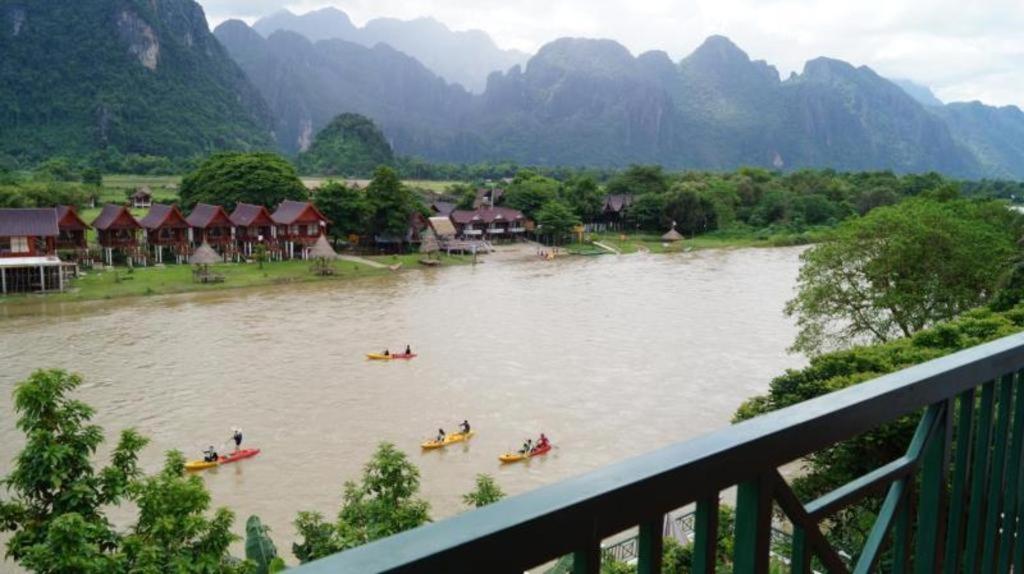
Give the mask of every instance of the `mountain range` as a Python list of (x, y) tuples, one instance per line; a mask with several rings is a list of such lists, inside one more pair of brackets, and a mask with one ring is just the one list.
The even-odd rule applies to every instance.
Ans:
[[(264, 33), (240, 21), (226, 21), (210, 35), (201, 7), (191, 0), (96, 0), (27, 2), (0, 4), (0, 8), (0, 153), (34, 161), (56, 154), (142, 153), (181, 158), (219, 149), (275, 147), (292, 156), (310, 147), (316, 133), (344, 112), (372, 117), (397, 153), (446, 162), (513, 161), (521, 164), (620, 167), (635, 163), (660, 163), (668, 168), (729, 169), (748, 164), (783, 170), (811, 167), (851, 170), (938, 171), (954, 176), (1024, 179), (1024, 113), (1014, 106), (998, 108), (975, 102), (942, 104), (927, 88), (888, 80), (869, 68), (818, 57), (785, 79), (767, 62), (752, 59), (725, 36), (712, 36), (687, 57), (675, 61), (659, 50), (635, 55), (612, 39), (560, 38), (545, 45), (522, 65), (485, 64), (493, 68), (481, 90), (447, 78), (437, 64), (423, 61), (445, 52), (445, 42), (460, 43), (469, 56), (472, 37), (428, 21), (373, 21), (358, 29), (341, 11), (329, 10), (314, 17), (278, 14), (255, 25)], [(418, 26), (434, 27), (449, 39), (433, 47), (419, 40), (396, 46)]]

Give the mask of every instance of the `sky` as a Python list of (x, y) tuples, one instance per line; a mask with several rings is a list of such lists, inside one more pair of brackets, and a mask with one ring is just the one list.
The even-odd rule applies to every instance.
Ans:
[(297, 14), (332, 5), (346, 12), (358, 26), (375, 17), (415, 18), (431, 16), (455, 30), (478, 29), (488, 32), (499, 46), (533, 53), (546, 42), (567, 36), (615, 39), (637, 54), (654, 49), (666, 51), (675, 61), (684, 57), (712, 33), (728, 36), (754, 59), (762, 59), (777, 67), (784, 77), (801, 70), (806, 60), (823, 55), (870, 67), (886, 77), (909, 79), (929, 87), (944, 102), (978, 100), (991, 105), (1016, 105), (1024, 108), (1024, 0), (488, 0), (198, 0), (204, 7), (212, 27), (231, 17), (253, 22), (261, 16), (286, 8)]

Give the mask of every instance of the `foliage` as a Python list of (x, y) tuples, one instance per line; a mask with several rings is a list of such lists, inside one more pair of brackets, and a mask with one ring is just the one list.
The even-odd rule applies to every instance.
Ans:
[(561, 191), (561, 199), (574, 210), (577, 215), (584, 221), (593, 221), (601, 212), (604, 202), (604, 195), (593, 177), (586, 175), (581, 175), (573, 178), (566, 182)]
[(476, 198), (476, 191), (473, 185), (457, 183), (449, 186), (446, 191), (446, 195), (455, 199), (455, 205), (456, 209), (467, 210), (473, 209)]
[(558, 181), (531, 171), (525, 170), (518, 173), (507, 189), (504, 198), (504, 204), (520, 211), (528, 218), (536, 219), (542, 206), (558, 198), (560, 186)]
[(272, 574), (285, 570), (285, 565), (282, 559), (278, 556), (277, 549), (269, 535), (269, 528), (264, 526), (258, 516), (253, 515), (247, 520), (245, 546), (246, 559), (255, 565), (255, 574)]
[(463, 501), (466, 505), (478, 508), (498, 501), (505, 497), (505, 494), (495, 481), (493, 477), (487, 474), (478, 474), (476, 477), (475, 487), (473, 491), (463, 495)]
[(236, 152), (226, 152), (213, 155), (192, 172), (183, 178), (180, 190), (181, 203), (187, 210), (199, 203), (208, 203), (223, 206), (230, 211), (241, 202), (274, 207), (283, 200), (306, 200), (309, 194), (292, 165), (276, 154), (259, 152), (246, 153)]
[(640, 195), (667, 192), (669, 187), (669, 178), (660, 165), (632, 165), (627, 169), (615, 175), (607, 182), (606, 189), (609, 194), (631, 194)]
[(293, 545), (293, 552), (300, 561), (306, 562), (419, 526), (429, 521), (429, 504), (417, 497), (420, 484), (419, 470), (392, 443), (380, 443), (376, 452), (364, 468), (361, 483), (350, 481), (345, 483), (342, 507), (335, 523), (327, 523), (321, 514), (314, 512), (300, 512), (294, 524), (302, 541)]
[(365, 233), (369, 227), (369, 220), (371, 209), (367, 194), (357, 188), (348, 186), (343, 183), (330, 181), (319, 187), (314, 197), (314, 204), (332, 223), (330, 230), (330, 235), (336, 238), (343, 239), (353, 234), (357, 235)]
[(556, 243), (565, 239), (572, 231), (574, 227), (580, 224), (580, 220), (570, 207), (557, 200), (550, 200), (536, 214), (536, 219), (538, 226), (538, 233), (548, 237)]
[(875, 210), (861, 219), (853, 220), (837, 228), (831, 239), (803, 253), (797, 295), (786, 307), (787, 314), (796, 316), (800, 330), (794, 349), (814, 353), (861, 340), (884, 342), (898, 335), (909, 336), (926, 327), (951, 318), (992, 298), (1016, 252), (1015, 241), (1020, 234), (1019, 217), (996, 202), (946, 201), (915, 199)]
[(400, 180), (396, 172), (391, 167), (381, 166), (376, 169), (373, 178), (366, 189), (366, 197), (370, 212), (368, 231), (375, 235), (384, 235), (404, 238), (409, 228), (411, 215), (421, 208), (419, 201)]
[(95, 190), (91, 190), (78, 183), (50, 182), (13, 182), (8, 185), (0, 184), (0, 208), (52, 207), (58, 205), (69, 205), (79, 208), (87, 204), (91, 198), (95, 196)]
[(680, 232), (690, 236), (711, 231), (717, 228), (717, 215), (714, 204), (708, 197), (699, 192), (697, 186), (689, 183), (681, 183), (675, 185), (666, 195), (662, 215), (662, 228), (671, 228), (674, 224)]
[(393, 166), (396, 161), (390, 145), (373, 121), (362, 115), (351, 113), (345, 113), (336, 117), (318, 133), (309, 149), (298, 155), (297, 166), (302, 173), (319, 175), (370, 176), (378, 166)]

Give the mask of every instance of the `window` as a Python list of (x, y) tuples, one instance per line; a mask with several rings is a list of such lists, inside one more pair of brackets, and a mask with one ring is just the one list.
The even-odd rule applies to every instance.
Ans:
[(11, 253), (29, 253), (29, 243), (27, 237), (12, 237), (10, 241), (11, 241)]
[(313, 236), (318, 235), (318, 225), (314, 224), (310, 224), (309, 226), (308, 224), (308, 230), (307, 234)]

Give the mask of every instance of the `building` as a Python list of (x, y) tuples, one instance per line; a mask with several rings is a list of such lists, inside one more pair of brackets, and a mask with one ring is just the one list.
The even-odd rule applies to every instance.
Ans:
[(177, 207), (173, 205), (153, 204), (146, 216), (139, 222), (146, 232), (146, 242), (151, 250), (154, 263), (164, 263), (165, 252), (174, 257), (178, 264), (186, 260), (190, 252), (188, 234), (190, 227), (188, 222)]
[(438, 200), (432, 203), (430, 207), (431, 213), (437, 216), (448, 217), (456, 208), (456, 203), (452, 202)]
[(97, 230), (97, 240), (102, 249), (104, 262), (108, 265), (113, 265), (115, 254), (123, 255), (128, 264), (135, 262), (143, 263), (144, 259), (139, 240), (139, 231), (143, 228), (125, 206), (108, 204), (103, 207), (100, 214), (92, 223), (92, 227)]
[(33, 208), (29, 209), (0, 209), (0, 294), (38, 292), (63, 290), (64, 282), (63, 264), (55, 253), (59, 231), (57, 210), (53, 208)]
[(621, 229), (625, 219), (626, 212), (633, 203), (634, 197), (632, 194), (610, 194), (605, 197), (601, 212), (597, 219), (594, 223), (603, 228), (616, 230)]
[(88, 252), (87, 233), (90, 227), (77, 213), (72, 206), (58, 206), (56, 209), (57, 213), (59, 234), (56, 243), (56, 248), (60, 250), (75, 251), (79, 256), (84, 255)]
[(278, 252), (276, 238), (276, 226), (268, 209), (263, 206), (243, 203), (239, 203), (231, 214), (230, 219), (234, 229), (235, 241), (244, 256), (252, 256), (256, 245), (263, 244), (267, 249), (269, 254)]
[(505, 193), (504, 189), (498, 188), (480, 188), (476, 190), (476, 197), (473, 205), (474, 209), (478, 209), (482, 207), (493, 207), (500, 202)]
[(231, 257), (235, 251), (234, 225), (228, 213), (221, 206), (199, 203), (194, 208), (186, 220), (189, 226), (190, 242), (195, 248), (206, 242), (225, 257)]
[(148, 186), (142, 186), (135, 189), (130, 198), (131, 203), (133, 208), (138, 209), (149, 209), (152, 205), (152, 192)]
[(456, 235), (463, 239), (479, 239), (491, 241), (513, 240), (525, 237), (528, 220), (519, 210), (503, 207), (486, 207), (473, 210), (456, 210), (452, 212), (451, 219), (456, 229)]
[(271, 217), (276, 227), (276, 235), (284, 255), (288, 258), (296, 258), (296, 251), (302, 259), (308, 258), (309, 249), (316, 242), (320, 235), (326, 235), (330, 221), (310, 202), (304, 202), (289, 200), (285, 200), (278, 207)]

